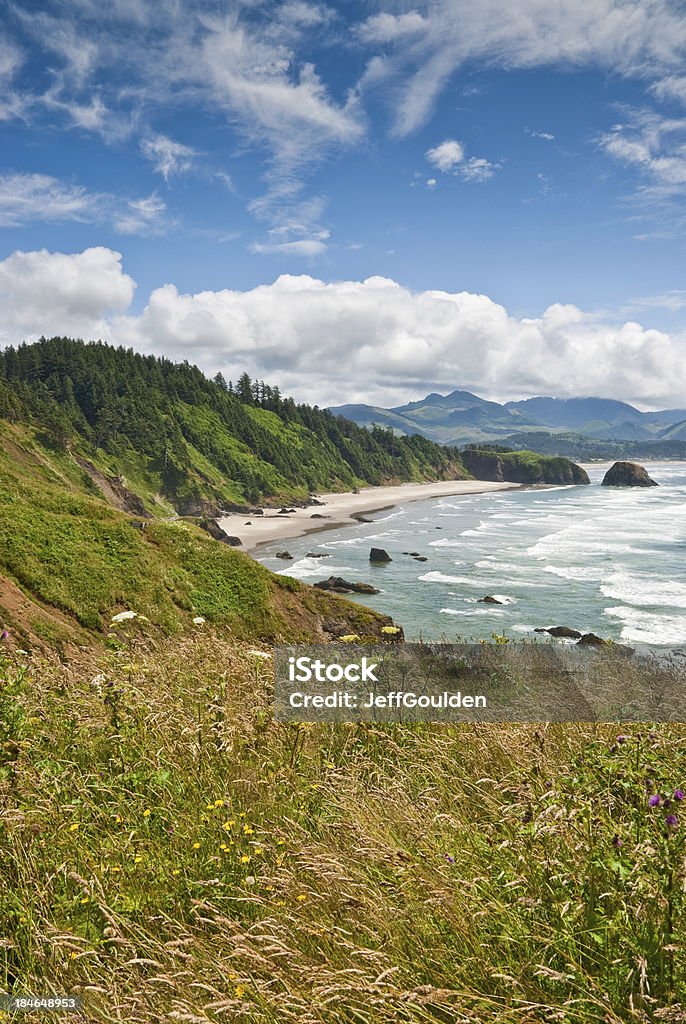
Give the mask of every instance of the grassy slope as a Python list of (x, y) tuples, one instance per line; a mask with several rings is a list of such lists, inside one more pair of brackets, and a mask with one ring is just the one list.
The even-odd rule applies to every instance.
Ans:
[[(270, 572), (244, 554), (214, 541), (189, 522), (150, 522), (143, 533), (131, 527), (128, 516), (109, 507), (71, 456), (45, 448), (30, 430), (2, 425), (0, 460), (0, 572), (36, 602), (34, 624), (0, 601), (3, 624), (53, 640), (79, 639), (79, 628), (102, 631), (116, 612), (132, 609), (171, 633), (183, 628), (198, 614), (214, 625), (230, 628), (234, 635), (261, 638), (323, 636), (322, 623), (332, 619), (345, 632), (375, 634), (388, 619)], [(45, 608), (55, 613), (48, 623)]]
[(648, 808), (646, 787), (666, 792), (682, 784), (686, 739), (684, 727), (635, 728), (618, 744), (615, 727), (573, 726), (390, 727), (278, 725), (271, 720), (271, 660), (202, 630), (164, 641), (122, 629), (101, 662), (84, 672), (0, 655), (0, 792), (1, 964), (20, 991), (84, 993), (88, 1020), (154, 1024), (171, 1021), (241, 1021), (249, 1024), (510, 1023), (598, 1024), (684, 1020), (678, 1008), (660, 1014), (686, 987), (682, 829), (665, 830), (665, 810)]

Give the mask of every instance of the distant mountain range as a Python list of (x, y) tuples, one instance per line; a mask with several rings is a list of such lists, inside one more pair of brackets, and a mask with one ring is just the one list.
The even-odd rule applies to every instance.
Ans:
[(360, 404), (350, 404), (332, 408), (331, 412), (367, 427), (376, 424), (392, 428), (398, 434), (417, 434), (447, 445), (501, 441), (506, 444), (513, 434), (519, 442), (525, 433), (554, 435), (563, 432), (568, 439), (571, 431), (581, 442), (585, 439), (634, 442), (686, 442), (686, 408), (644, 413), (627, 403), (595, 397), (566, 399), (539, 397), (502, 404), (484, 399), (468, 391), (456, 390), (447, 395), (432, 393), (420, 400), (389, 409)]

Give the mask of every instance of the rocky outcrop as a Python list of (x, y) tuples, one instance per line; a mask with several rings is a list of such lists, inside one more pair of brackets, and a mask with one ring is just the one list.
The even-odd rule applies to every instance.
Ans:
[(371, 547), (369, 559), (371, 563), (387, 563), (392, 561), (392, 559), (384, 549), (373, 547)]
[(602, 486), (631, 487), (650, 487), (659, 485), (648, 474), (644, 467), (636, 463), (625, 461), (618, 461), (607, 471), (602, 482)]
[(583, 634), (578, 641), (578, 644), (596, 646), (604, 646), (609, 642), (592, 633)]
[(342, 593), (378, 594), (380, 591), (369, 584), (348, 581), (340, 577), (332, 576), (327, 579), (314, 584), (317, 589)]
[(510, 482), (524, 484), (589, 484), (590, 480), (584, 469), (567, 458), (540, 455), (536, 453), (523, 451), (496, 451), (468, 448), (462, 452), (462, 460), (468, 471), (477, 479), (498, 482)]
[(276, 552), (274, 557), (284, 560), (292, 560), (293, 558), (290, 552), (283, 550), (285, 551)]
[(581, 631), (565, 626), (554, 626), (556, 627), (536, 629), (535, 632), (546, 632), (555, 638), (580, 639), (582, 635)]
[(219, 525), (214, 519), (203, 518), (199, 521), (198, 525), (216, 540), (234, 547), (241, 546), (242, 542), (238, 537), (228, 535)]
[(488, 595), (480, 599), (479, 599), (477, 603), (485, 603), (489, 604), (502, 605), (504, 602), (495, 597), (491, 595)]

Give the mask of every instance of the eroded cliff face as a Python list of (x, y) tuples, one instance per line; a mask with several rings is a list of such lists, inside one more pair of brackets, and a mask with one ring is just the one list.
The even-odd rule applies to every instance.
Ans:
[(544, 456), (531, 452), (524, 451), (514, 452), (494, 452), (485, 450), (467, 449), (462, 455), (465, 466), (472, 475), (478, 479), (528, 484), (588, 484), (591, 483), (584, 469), (567, 458)]

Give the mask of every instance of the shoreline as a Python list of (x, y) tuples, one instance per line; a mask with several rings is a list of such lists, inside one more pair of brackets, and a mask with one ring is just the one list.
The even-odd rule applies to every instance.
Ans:
[(288, 514), (279, 514), (272, 509), (263, 509), (263, 514), (258, 516), (234, 513), (216, 518), (219, 525), (229, 536), (238, 537), (242, 542), (239, 550), (253, 554), (258, 547), (278, 541), (297, 538), (325, 530), (355, 525), (360, 521), (356, 517), (377, 513), (405, 503), (424, 499), (484, 493), (494, 491), (518, 489), (527, 485), (513, 483), (475, 480), (452, 480), (417, 484), (409, 483), (396, 485), (362, 488), (358, 493), (346, 492), (334, 492), (314, 495), (325, 504), (296, 509)]

